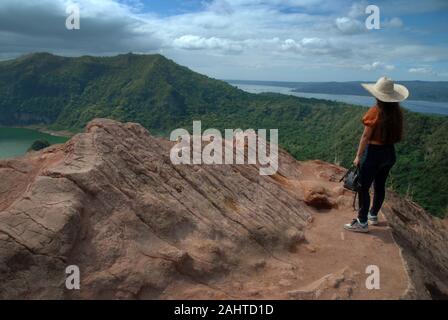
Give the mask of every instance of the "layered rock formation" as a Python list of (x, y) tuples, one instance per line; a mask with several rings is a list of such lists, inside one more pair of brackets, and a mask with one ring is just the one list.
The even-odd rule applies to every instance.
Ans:
[(412, 287), (409, 293), (409, 297), (414, 298), (448, 299), (448, 220), (435, 219), (416, 204), (402, 199), (395, 194), (391, 194), (388, 198), (387, 204), (383, 207), (383, 211), (388, 221), (393, 228), (394, 237), (402, 250), (409, 274), (412, 280)]
[[(54, 146), (18, 159), (0, 161), (0, 298), (105, 299), (161, 299), (174, 298), (195, 299), (224, 298), (323, 299), (377, 299), (445, 297), (447, 282), (447, 229), (445, 224), (430, 217), (412, 203), (393, 197), (385, 210), (390, 226), (384, 221), (367, 235), (346, 233), (340, 227), (355, 215), (351, 209), (352, 193), (343, 190), (337, 180), (345, 172), (342, 168), (318, 161), (300, 163), (281, 150), (279, 157), (280, 165), (278, 173), (272, 176), (260, 176), (258, 165), (172, 165), (169, 155), (173, 142), (152, 137), (141, 125), (98, 119), (89, 123), (85, 133), (76, 135), (64, 145)], [(77, 265), (81, 272), (81, 290), (67, 290), (65, 268), (70, 265)], [(370, 265), (378, 266), (381, 272), (381, 290), (366, 289), (366, 268)], [(404, 251), (404, 255), (392, 236), (391, 227)]]

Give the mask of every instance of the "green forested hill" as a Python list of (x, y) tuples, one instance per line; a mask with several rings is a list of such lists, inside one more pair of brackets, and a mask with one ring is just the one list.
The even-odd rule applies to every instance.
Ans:
[[(167, 134), (176, 127), (190, 127), (193, 120), (202, 120), (204, 128), (279, 128), (280, 145), (299, 159), (322, 159), (348, 166), (353, 159), (362, 127), (360, 119), (366, 109), (341, 103), (274, 94), (255, 95), (244, 92), (222, 81), (215, 80), (193, 72), (159, 55), (121, 55), (113, 57), (90, 57), (68, 58), (40, 53), (0, 63), (0, 125), (21, 125), (43, 123), (55, 129), (79, 130), (91, 119), (97, 117), (108, 117), (123, 121), (139, 122), (156, 134)], [(399, 160), (392, 173), (390, 187), (411, 198), (437, 216), (443, 216), (447, 213), (448, 197), (446, 193), (448, 189), (448, 117), (429, 116), (406, 111), (406, 137), (404, 142), (397, 146)]]
[(232, 106), (236, 111), (243, 101), (250, 100), (250, 95), (235, 89), (226, 83), (205, 77), (176, 64), (160, 55), (136, 55), (130, 54), (104, 58), (92, 57), (69, 58), (59, 57), (44, 53), (30, 55), (20, 59), (0, 63), (0, 91), (2, 95), (0, 102), (1, 119), (0, 124), (26, 124), (38, 122), (45, 122), (57, 127), (74, 129), (81, 128), (93, 117), (111, 117), (116, 119), (137, 121), (149, 128), (163, 131), (170, 129), (190, 114), (201, 114)]

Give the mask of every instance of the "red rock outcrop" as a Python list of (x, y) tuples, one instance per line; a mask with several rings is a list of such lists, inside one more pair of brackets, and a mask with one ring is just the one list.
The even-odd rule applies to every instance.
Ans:
[[(87, 127), (86, 132), (75, 136), (65, 144), (51, 147), (18, 159), (0, 161), (0, 298), (92, 299), (97, 298), (143, 299), (192, 298), (356, 299), (391, 299), (403, 297), (425, 298), (446, 292), (447, 254), (446, 229), (422, 213), (406, 219), (415, 219), (412, 232), (408, 232), (404, 220), (396, 221), (389, 211), (400, 207), (403, 200), (393, 198), (386, 214), (396, 235), (404, 242), (405, 253), (418, 261), (426, 260), (429, 255), (437, 255), (436, 262), (429, 265), (420, 265), (418, 274), (409, 270), (409, 263), (404, 262), (388, 225), (374, 227), (369, 235), (344, 233), (341, 226), (353, 216), (351, 209), (351, 193), (343, 190), (337, 181), (343, 172), (342, 168), (319, 161), (300, 163), (281, 150), (279, 171), (274, 176), (260, 176), (258, 165), (173, 165), (168, 157), (172, 142), (152, 137), (141, 125), (96, 118)], [(65, 287), (65, 267), (76, 264), (81, 270), (81, 289), (72, 291)], [(381, 269), (381, 290), (369, 290), (365, 288), (366, 266), (374, 264)], [(445, 284), (425, 288), (435, 277)], [(421, 253), (417, 250), (422, 243), (428, 253)]]

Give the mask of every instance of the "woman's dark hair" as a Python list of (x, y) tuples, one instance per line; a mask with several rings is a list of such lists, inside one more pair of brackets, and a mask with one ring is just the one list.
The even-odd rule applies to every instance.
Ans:
[(403, 115), (400, 106), (399, 102), (384, 102), (377, 99), (377, 105), (380, 111), (379, 118), (379, 124), (378, 128), (381, 134), (381, 139), (384, 144), (393, 144), (401, 141), (403, 136)]

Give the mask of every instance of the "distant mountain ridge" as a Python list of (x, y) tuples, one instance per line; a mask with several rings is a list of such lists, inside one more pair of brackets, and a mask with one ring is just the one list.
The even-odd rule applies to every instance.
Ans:
[[(370, 83), (375, 81), (360, 81), (338, 82), (306, 82), (262, 81), (234, 80), (228, 80), (229, 83), (234, 84), (246, 84), (272, 86), (277, 86), (290, 88), (295, 92), (315, 93), (326, 94), (352, 95), (365, 96), (369, 96), (369, 93), (361, 87), (360, 83)], [(409, 89), (410, 93), (409, 99), (414, 100), (419, 100), (437, 102), (448, 102), (448, 81), (422, 81), (418, 80), (412, 81), (401, 81), (397, 80), (397, 83), (403, 84)]]
[(44, 123), (66, 128), (83, 128), (88, 121), (96, 117), (110, 117), (123, 120), (137, 120), (147, 127), (160, 130), (169, 128), (178, 123), (189, 113), (202, 113), (216, 110), (226, 100), (237, 99), (241, 101), (250, 96), (224, 82), (213, 80), (174, 63), (160, 55), (143, 55), (127, 54), (110, 57), (96, 57), (86, 56), (75, 58), (60, 57), (46, 53), (37, 53), (13, 60), (0, 63), (0, 88), (2, 95), (0, 102), (1, 119), (0, 124), (5, 125)]
[[(39, 53), (0, 63), (0, 125), (14, 126), (34, 124), (44, 124), (53, 129), (80, 131), (90, 120), (101, 117), (127, 122), (137, 122), (157, 135), (168, 135), (173, 129), (183, 127), (191, 130), (192, 120), (201, 120), (204, 128), (279, 129), (279, 144), (298, 160), (319, 159), (349, 166), (353, 159), (362, 129), (360, 120), (366, 109), (332, 101), (302, 98), (278, 94), (250, 94), (227, 83), (194, 72), (160, 55), (143, 55), (127, 54), (110, 57), (92, 57), (88, 56), (73, 58), (55, 56), (47, 53)], [(392, 173), (389, 186), (395, 190), (422, 205), (433, 214), (443, 217), (448, 209), (448, 201), (445, 191), (448, 187), (448, 117), (431, 116), (405, 111), (406, 139), (396, 147), (400, 157)]]

